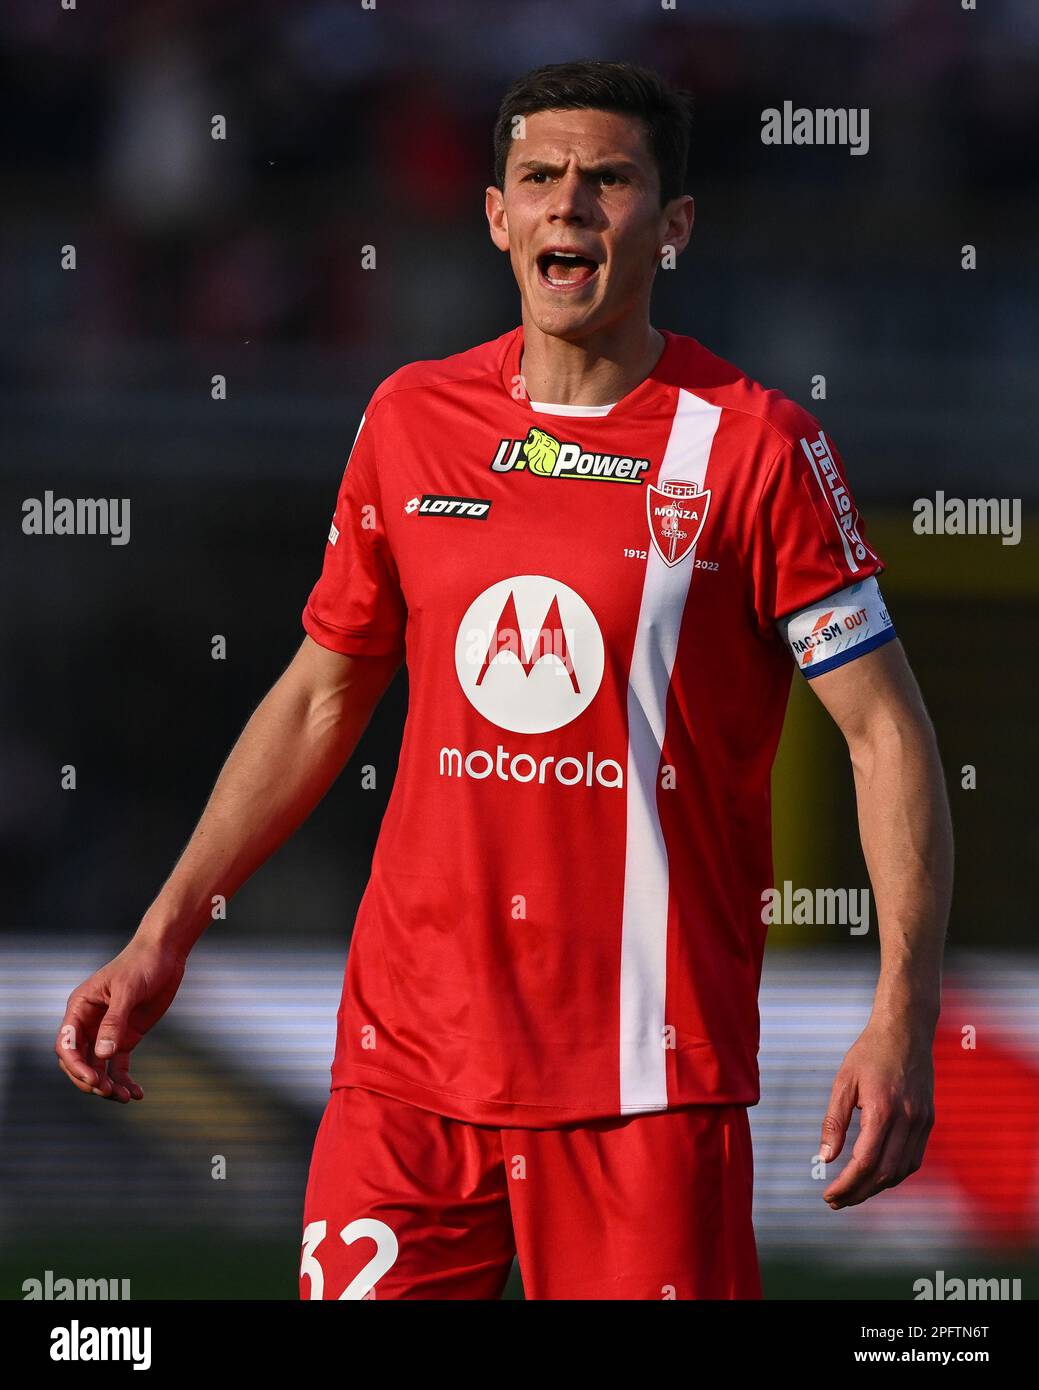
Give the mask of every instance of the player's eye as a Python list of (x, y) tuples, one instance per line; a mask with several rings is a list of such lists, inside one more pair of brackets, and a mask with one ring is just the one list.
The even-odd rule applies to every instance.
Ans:
[(525, 177), (524, 181), (539, 183), (547, 180), (547, 174), (543, 171), (533, 171)]
[(609, 187), (616, 186), (622, 182), (621, 178), (613, 171), (605, 170), (600, 172), (598, 176), (600, 183)]

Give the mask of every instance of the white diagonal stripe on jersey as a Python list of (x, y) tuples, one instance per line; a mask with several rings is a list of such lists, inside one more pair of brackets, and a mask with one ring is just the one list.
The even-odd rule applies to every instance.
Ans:
[[(666, 704), (695, 557), (695, 546), (680, 564), (668, 567), (650, 545), (628, 684), (627, 814), (620, 977), (620, 1105), (623, 1112), (658, 1110), (667, 1107), (665, 1025), (669, 867), (656, 798), (666, 718)], [(695, 482), (706, 490), (708, 461), (722, 409), (681, 388), (658, 479)]]

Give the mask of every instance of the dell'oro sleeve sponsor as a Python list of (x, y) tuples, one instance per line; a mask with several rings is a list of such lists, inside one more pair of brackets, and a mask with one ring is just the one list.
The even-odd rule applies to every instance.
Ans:
[(861, 582), (883, 571), (883, 562), (867, 539), (864, 524), (847, 482), (840, 455), (830, 439), (806, 411), (797, 410), (801, 436), (782, 445), (764, 481), (754, 521), (753, 551), (754, 603), (759, 631), (766, 636), (782, 618), (788, 617), (847, 586)]

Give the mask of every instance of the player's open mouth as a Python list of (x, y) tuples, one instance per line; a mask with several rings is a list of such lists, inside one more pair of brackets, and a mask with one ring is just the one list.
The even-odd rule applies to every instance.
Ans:
[(554, 291), (570, 291), (586, 287), (597, 275), (599, 266), (595, 260), (577, 253), (563, 250), (549, 250), (538, 255), (537, 260), (538, 273), (541, 283)]

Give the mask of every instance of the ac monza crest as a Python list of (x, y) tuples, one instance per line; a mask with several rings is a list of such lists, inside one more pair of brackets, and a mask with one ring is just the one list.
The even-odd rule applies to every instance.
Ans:
[(706, 519), (711, 495), (710, 490), (701, 490), (697, 484), (680, 480), (664, 480), (658, 485), (650, 485), (647, 491), (647, 510), (650, 534), (655, 548), (666, 565), (673, 566), (679, 563), (691, 552), (699, 537)]

